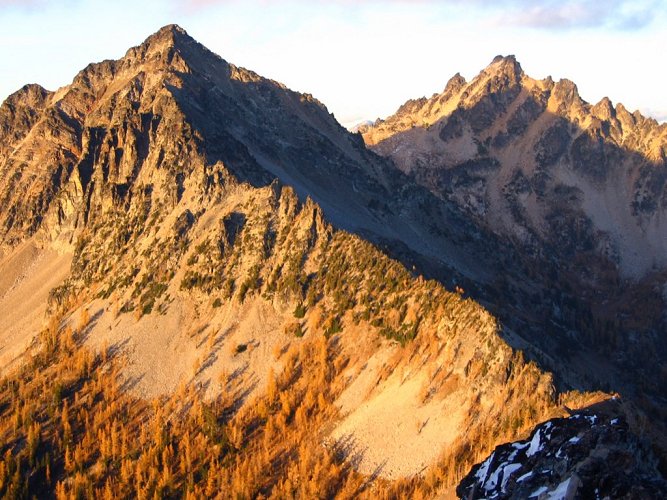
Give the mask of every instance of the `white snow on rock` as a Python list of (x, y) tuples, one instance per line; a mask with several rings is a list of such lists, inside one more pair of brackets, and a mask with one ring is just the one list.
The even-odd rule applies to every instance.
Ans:
[(522, 465), (517, 463), (513, 463), (508, 465), (503, 468), (503, 476), (502, 480), (501, 489), (503, 492), (506, 491), (506, 486), (509, 479), (513, 473), (520, 469), (521, 469)]
[(493, 452), (483, 463), (482, 465), (478, 470), (475, 475), (475, 477), (484, 483), (492, 460), (495, 454), (495, 452)]
[(523, 481), (532, 476), (533, 472), (531, 471), (529, 471), (518, 478), (516, 482), (518, 483)]
[(559, 484), (555, 489), (548, 494), (546, 498), (549, 500), (565, 500), (569, 484), (572, 478), (572, 476)]
[(541, 450), (541, 446), (540, 439), (541, 429), (537, 430), (539, 431), (536, 431), (530, 443), (530, 445), (528, 451), (526, 452), (526, 456), (528, 457), (532, 456), (536, 453)]
[(549, 489), (545, 486), (542, 486), (532, 493), (528, 498), (535, 498), (537, 497), (548, 490)]

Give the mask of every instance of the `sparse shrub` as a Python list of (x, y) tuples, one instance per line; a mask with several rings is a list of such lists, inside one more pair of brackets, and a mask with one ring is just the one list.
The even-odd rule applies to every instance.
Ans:
[(293, 336), (298, 338), (303, 337), (304, 333), (301, 325), (298, 321), (294, 321), (287, 324), (284, 329), (284, 333), (289, 336)]
[(342, 331), (342, 326), (340, 320), (337, 316), (332, 316), (324, 323), (324, 334), (326, 338), (328, 338), (337, 333)]
[(239, 302), (244, 302), (247, 293), (249, 289), (249, 285), (247, 281), (243, 282), (239, 288), (238, 295)]
[(154, 305), (154, 300), (149, 300), (148, 302), (144, 303), (141, 310), (143, 315), (147, 315), (151, 313)]
[(299, 303), (296, 307), (293, 314), (295, 318), (300, 319), (304, 317), (306, 312), (306, 308), (303, 303)]

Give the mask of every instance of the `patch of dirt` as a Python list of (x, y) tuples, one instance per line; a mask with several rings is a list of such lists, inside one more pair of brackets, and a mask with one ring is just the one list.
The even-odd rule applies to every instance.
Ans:
[(40, 248), (30, 239), (2, 257), (0, 263), (0, 369), (4, 371), (14, 366), (20, 359), (27, 348), (45, 325), (46, 319), (45, 315), (49, 293), (53, 288), (61, 284), (69, 272), (72, 258), (71, 253), (61, 253), (49, 248)]

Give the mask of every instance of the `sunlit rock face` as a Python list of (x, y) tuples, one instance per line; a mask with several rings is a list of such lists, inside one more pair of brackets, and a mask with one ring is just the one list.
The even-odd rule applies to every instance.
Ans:
[(615, 264), (623, 277), (640, 278), (667, 265), (667, 241), (664, 237), (667, 206), (667, 127), (636, 113), (631, 114), (619, 103), (615, 108), (607, 97), (592, 106), (580, 98), (575, 84), (567, 80), (535, 80), (524, 74), (515, 57), (498, 57), (470, 83), (458, 75), (452, 78), (442, 93), (406, 103), (394, 115), (361, 130), (367, 143), (377, 152), (393, 159), (397, 166), (438, 195), (454, 201), (497, 231), (525, 241), (536, 239), (560, 248), (566, 254), (594, 251)]

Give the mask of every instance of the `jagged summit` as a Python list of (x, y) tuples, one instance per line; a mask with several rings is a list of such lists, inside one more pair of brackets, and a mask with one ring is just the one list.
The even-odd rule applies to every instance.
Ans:
[(162, 27), (151, 36), (161, 37), (162, 36), (171, 36), (171, 37), (183, 35), (189, 37), (187, 38), (193, 39), (189, 35), (186, 30), (179, 25), (174, 23), (172, 23)]
[(449, 79), (441, 95), (453, 95), (458, 92), (459, 92), (462, 87), (467, 83), (465, 78), (458, 72), (454, 76)]
[[(365, 131), (363, 138), (381, 154), (390, 154), (402, 169), (424, 177), (425, 184), (438, 192), (443, 189), (433, 171), (485, 158), (505, 167), (500, 174), (489, 172), (488, 186), (474, 195), (461, 196), (469, 210), (488, 219), (492, 226), (502, 232), (515, 232), (518, 224), (540, 235), (548, 234), (550, 222), (544, 220), (555, 208), (545, 208), (537, 213), (526, 205), (527, 218), (509, 215), (508, 186), (515, 175), (538, 176), (541, 180), (532, 190), (538, 204), (545, 203), (545, 182), (564, 183), (592, 196), (591, 187), (572, 180), (571, 175), (581, 176), (597, 184), (599, 190), (620, 190), (609, 207), (602, 209), (581, 197), (581, 202), (593, 227), (597, 227), (610, 237), (609, 258), (620, 266), (626, 276), (642, 276), (655, 266), (661, 267), (667, 264), (667, 245), (662, 235), (667, 228), (660, 213), (664, 210), (665, 161), (667, 146), (667, 128), (642, 117), (639, 113), (630, 114), (606, 97), (596, 104), (590, 104), (582, 99), (574, 82), (564, 78), (554, 83), (551, 78), (536, 80), (525, 75), (515, 56), (496, 56), (490, 65), (468, 83), (455, 76), (442, 93), (427, 100), (409, 101), (410, 106)], [(573, 172), (557, 180), (555, 172), (544, 170), (555, 165), (570, 166)], [(623, 235), (624, 231), (637, 232), (631, 239)], [(624, 188), (602, 185), (621, 182)]]
[(523, 74), (523, 70), (515, 55), (511, 54), (506, 56), (499, 55), (495, 56), (489, 66), (489, 67), (506, 68), (510, 68), (518, 74)]
[(7, 97), (0, 108), (5, 110), (5, 112), (13, 112), (18, 108), (28, 106), (39, 108), (43, 106), (46, 100), (52, 93), (40, 85), (35, 83), (31, 84), (27, 84)]
[[(170, 24), (161, 28), (139, 45), (128, 50), (124, 59), (130, 61), (147, 62), (168, 67), (178, 71), (187, 71), (188, 67), (204, 64), (207, 71), (215, 71), (215, 64), (224, 61), (189, 35), (186, 30), (175, 24)], [(210, 64), (212, 59), (216, 60), (216, 63)]]
[(521, 68), (520, 64), (517, 60), (516, 56), (512, 54), (506, 56), (500, 55), (495, 56), (489, 65), (499, 65), (499, 64), (515, 66)]
[(494, 57), (491, 63), (493, 64), (496, 63), (507, 60), (511, 60), (516, 61), (515, 55), (511, 55), (505, 56), (499, 54)]
[(35, 83), (26, 84), (18, 90), (9, 96), (12, 100), (16, 100), (27, 97), (40, 99), (49, 94), (49, 91), (39, 84)]
[(524, 71), (514, 55), (503, 56), (499, 55), (493, 59), (491, 63), (483, 72), (483, 73), (495, 78), (504, 77), (508, 80), (504, 83), (507, 85), (512, 85), (519, 84), (524, 76)]
[(198, 43), (187, 33), (188, 32), (177, 24), (170, 24), (165, 26), (164, 26), (154, 33), (145, 39), (141, 46), (147, 46), (159, 44), (165, 44), (169, 46), (178, 46), (182, 44)]

